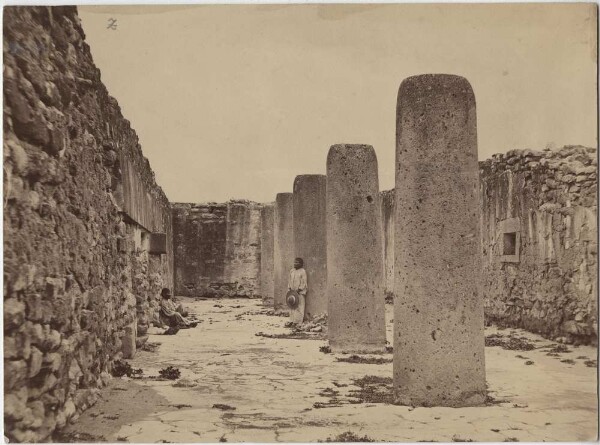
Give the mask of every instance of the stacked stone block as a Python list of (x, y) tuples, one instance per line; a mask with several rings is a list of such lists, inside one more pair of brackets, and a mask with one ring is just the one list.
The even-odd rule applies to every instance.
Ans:
[[(4, 9), (4, 269), (4, 332), (5, 434), (11, 441), (32, 442), (49, 440), (54, 430), (94, 402), (99, 389), (107, 379), (113, 360), (122, 357), (122, 341), (127, 329), (136, 326), (136, 299), (132, 291), (133, 260), (126, 225), (139, 223), (140, 218), (126, 202), (137, 202), (138, 215), (147, 215), (147, 229), (170, 233), (169, 201), (154, 181), (154, 175), (141, 151), (136, 134), (100, 80), (100, 73), (93, 63), (75, 7), (56, 7), (8, 7)], [(124, 163), (136, 172), (132, 183), (123, 178)], [(171, 282), (168, 261), (159, 272), (166, 282)]]

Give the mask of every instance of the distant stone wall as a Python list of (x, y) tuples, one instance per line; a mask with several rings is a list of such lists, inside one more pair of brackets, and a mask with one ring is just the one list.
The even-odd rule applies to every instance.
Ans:
[(177, 203), (172, 204), (175, 262), (175, 295), (216, 297), (227, 296), (260, 296), (260, 261), (261, 214), (262, 204), (241, 200), (233, 200), (222, 204), (213, 203), (201, 204)]
[(597, 149), (578, 146), (568, 146), (555, 151), (514, 150), (481, 163), (480, 168), (482, 245), (484, 260), (484, 277), (485, 311), (487, 319), (502, 325), (522, 327), (550, 338), (578, 343), (595, 344), (597, 340), (597, 193)]
[(171, 216), (168, 200), (156, 183), (148, 162), (143, 156), (136, 134), (100, 80), (100, 72), (94, 65), (75, 7), (5, 7), (4, 12), (4, 288), (4, 433), (11, 441), (24, 442), (48, 441), (54, 431), (95, 401), (100, 387), (105, 383), (113, 360), (133, 354), (138, 341), (142, 342), (161, 287), (172, 283)]

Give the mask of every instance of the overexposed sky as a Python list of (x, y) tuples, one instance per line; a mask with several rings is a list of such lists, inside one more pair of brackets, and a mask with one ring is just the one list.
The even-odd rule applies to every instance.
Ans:
[[(224, 201), (235, 197), (264, 202), (273, 201), (277, 192), (290, 192), (296, 174), (324, 173), (328, 148), (335, 143), (366, 143), (374, 146), (379, 160), (380, 190), (394, 187), (396, 93), (403, 78), (417, 74), (442, 73), (462, 75), (471, 82), (477, 100), (479, 159), (516, 148), (544, 148), (549, 144), (557, 146), (568, 144), (597, 145), (596, 41), (596, 7), (594, 3), (540, 4), (262, 5), (111, 6), (79, 6), (79, 13), (96, 65), (100, 68), (103, 82), (121, 106), (124, 116), (131, 121), (158, 181), (172, 202)], [(117, 30), (108, 29), (109, 19), (116, 19)]]

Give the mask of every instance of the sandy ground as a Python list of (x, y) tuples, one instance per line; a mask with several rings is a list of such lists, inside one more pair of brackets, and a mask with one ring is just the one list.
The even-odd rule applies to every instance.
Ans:
[[(117, 379), (105, 391), (103, 399), (69, 428), (69, 436), (89, 429), (101, 411), (102, 440), (136, 442), (304, 442), (323, 441), (348, 431), (378, 441), (408, 442), (427, 441), (591, 441), (597, 438), (597, 368), (589, 361), (597, 359), (595, 347), (568, 347), (569, 352), (551, 351), (554, 343), (522, 330), (486, 328), (486, 336), (495, 334), (522, 340), (535, 346), (534, 350), (508, 350), (498, 346), (486, 347), (486, 363), (490, 402), (488, 406), (468, 408), (416, 408), (380, 403), (387, 397), (393, 364), (362, 364), (338, 362), (344, 356), (320, 352), (319, 348), (327, 344), (324, 340), (273, 339), (254, 335), (260, 331), (271, 334), (291, 332), (283, 326), (288, 318), (269, 315), (259, 300), (225, 299), (183, 302), (204, 321), (196, 328), (181, 331), (175, 336), (152, 335), (149, 342), (161, 343), (156, 352), (140, 351), (130, 363), (135, 368), (142, 368), (145, 376), (156, 376), (161, 368), (173, 365), (181, 370), (181, 378), (175, 381), (146, 378), (126, 382), (133, 387), (131, 392), (114, 390)], [(373, 398), (357, 397), (354, 381), (366, 376), (387, 378)], [(389, 340), (391, 336), (392, 306), (386, 304)], [(112, 400), (110, 390), (120, 392), (118, 401)], [(391, 360), (391, 353), (377, 357)], [(133, 396), (140, 387), (142, 392), (138, 397)]]

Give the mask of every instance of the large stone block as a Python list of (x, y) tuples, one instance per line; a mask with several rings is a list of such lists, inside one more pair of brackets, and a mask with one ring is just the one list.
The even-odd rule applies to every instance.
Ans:
[(329, 152), (327, 162), (326, 218), (327, 222), (327, 285), (329, 344), (334, 351), (355, 352), (374, 352), (384, 350), (386, 342), (383, 285), (383, 256), (381, 215), (378, 185), (377, 159), (373, 147), (366, 145), (333, 145)]
[(294, 254), (293, 207), (293, 193), (280, 193), (276, 195), (274, 225), (274, 306), (277, 310), (286, 308), (285, 301), (285, 296), (287, 291), (289, 272), (293, 266)]
[(450, 75), (424, 75), (407, 78), (400, 86), (397, 105), (397, 128), (395, 208), (395, 237), (394, 390), (397, 403), (420, 406), (467, 406), (481, 404), (485, 398), (484, 333), (483, 302), (480, 287), (481, 272), (476, 121), (475, 98), (467, 79)]
[(293, 189), (294, 256), (302, 258), (307, 275), (308, 288), (305, 305), (305, 319), (309, 319), (317, 315), (327, 313), (327, 250), (326, 227), (326, 191), (327, 177), (323, 175), (300, 175), (295, 178)]
[(264, 304), (273, 306), (274, 292), (274, 209), (274, 204), (265, 204), (261, 211), (261, 273), (260, 277), (261, 287), (261, 294)]

